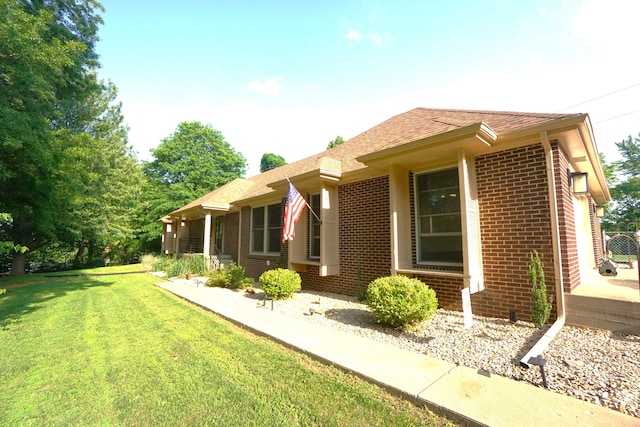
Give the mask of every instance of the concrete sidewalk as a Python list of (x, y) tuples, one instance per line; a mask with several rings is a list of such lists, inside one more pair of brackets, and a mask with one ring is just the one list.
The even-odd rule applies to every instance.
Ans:
[(222, 316), (257, 333), (269, 336), (275, 340), (308, 354), (313, 357), (352, 372), (391, 391), (452, 419), (471, 425), (510, 426), (640, 426), (640, 419), (626, 415), (604, 407), (589, 403), (527, 384), (495, 375), (491, 375), (368, 339), (309, 322), (296, 321), (263, 308), (247, 309), (246, 304), (240, 304), (230, 290), (228, 298), (222, 293), (211, 292), (210, 288), (183, 281), (170, 281), (155, 285)]

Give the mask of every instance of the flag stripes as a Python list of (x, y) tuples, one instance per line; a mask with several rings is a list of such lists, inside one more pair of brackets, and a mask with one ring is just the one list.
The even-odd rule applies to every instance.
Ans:
[(289, 183), (289, 187), (287, 195), (287, 199), (285, 208), (283, 230), (283, 242), (294, 239), (295, 233), (295, 226), (306, 204), (305, 200), (291, 183)]

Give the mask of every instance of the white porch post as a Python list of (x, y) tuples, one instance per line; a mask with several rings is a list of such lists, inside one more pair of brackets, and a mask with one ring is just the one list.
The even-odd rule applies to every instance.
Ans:
[(210, 258), (210, 254), (211, 230), (211, 215), (212, 214), (208, 213), (205, 215), (204, 228), (203, 251), (204, 257), (207, 262)]

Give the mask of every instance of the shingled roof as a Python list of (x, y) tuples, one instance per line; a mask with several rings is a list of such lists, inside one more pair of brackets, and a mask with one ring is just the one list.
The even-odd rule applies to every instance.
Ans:
[(170, 214), (174, 215), (199, 206), (227, 206), (234, 202), (250, 199), (274, 192), (270, 184), (307, 173), (321, 168), (327, 158), (334, 160), (333, 165), (340, 165), (340, 173), (344, 174), (366, 168), (357, 158), (366, 155), (479, 123), (483, 123), (496, 132), (498, 136), (540, 125), (544, 123), (582, 115), (580, 114), (558, 114), (442, 109), (417, 108), (393, 117), (333, 148), (303, 159), (246, 179), (235, 180)]

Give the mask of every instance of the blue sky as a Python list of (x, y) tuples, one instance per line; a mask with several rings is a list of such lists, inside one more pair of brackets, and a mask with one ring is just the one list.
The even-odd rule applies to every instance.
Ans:
[(200, 121), (221, 131), (227, 141), (248, 159), (248, 177), (259, 173), (259, 159), (267, 152), (282, 155), (289, 163), (324, 150), (328, 142), (341, 134), (346, 140), (393, 116), (417, 107), (543, 112), (585, 112), (590, 114), (598, 147), (610, 159), (618, 158), (614, 143), (640, 131), (640, 37), (636, 28), (640, 18), (640, 0), (478, 1), (286, 1), (104, 0), (105, 14), (98, 47), (102, 65), (100, 76), (117, 84), (130, 140), (140, 159), (150, 160), (150, 151), (173, 132), (181, 121)]

